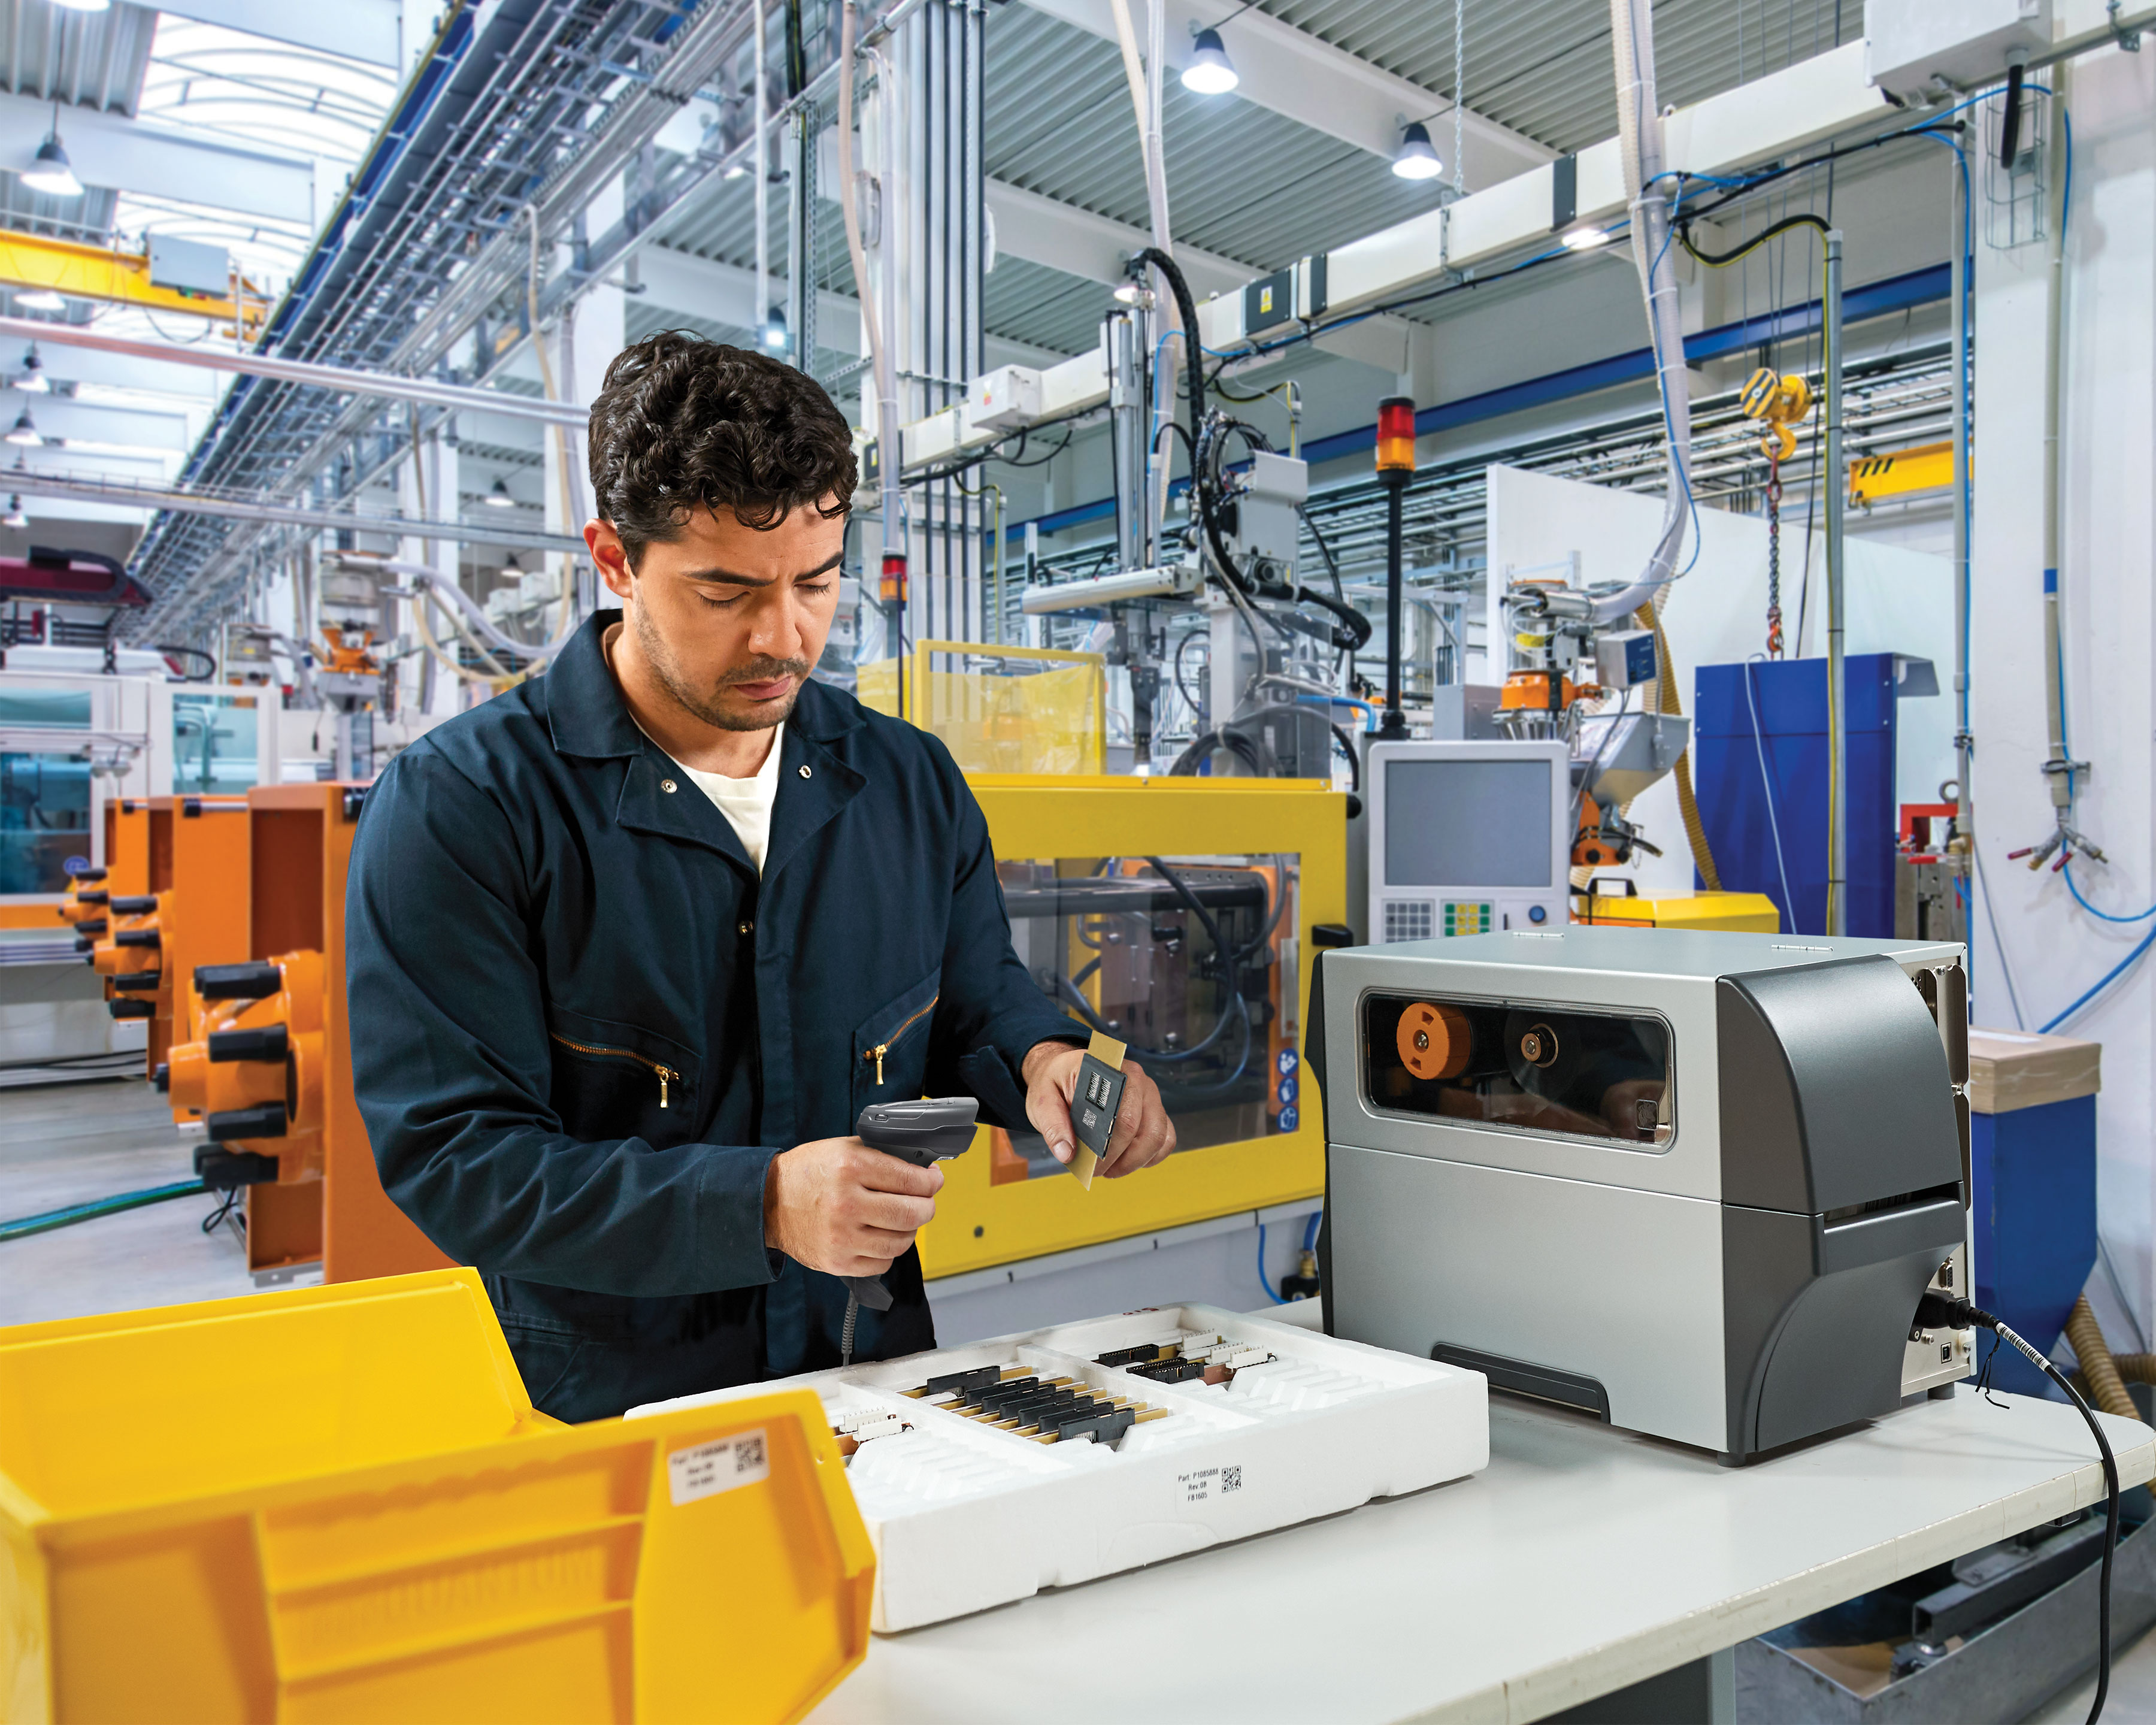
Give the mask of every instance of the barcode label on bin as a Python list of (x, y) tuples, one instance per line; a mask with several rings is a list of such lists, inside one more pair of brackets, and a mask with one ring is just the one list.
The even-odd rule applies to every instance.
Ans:
[(671, 1502), (677, 1507), (767, 1479), (769, 1471), (765, 1429), (760, 1429), (671, 1453), (668, 1459)]

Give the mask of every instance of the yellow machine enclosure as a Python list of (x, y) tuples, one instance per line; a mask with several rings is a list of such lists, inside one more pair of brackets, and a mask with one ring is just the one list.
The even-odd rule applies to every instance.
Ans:
[(461, 1269), (0, 1331), (0, 1721), (363, 1722), (390, 1719), (526, 1722), (793, 1721), (802, 1717), (865, 1655), (874, 1558), (819, 1401), (806, 1389), (757, 1394), (650, 1420), (565, 1427), (532, 1409), (475, 1271)]
[[(1322, 781), (1240, 778), (1101, 778), (982, 775), (968, 779), (985, 813), (997, 860), (1294, 853), (1301, 858), (1292, 1040), (1299, 1049), (1306, 1014), (1313, 926), (1345, 922), (1345, 798)], [(1127, 1178), (1095, 1181), (1089, 1191), (1068, 1177), (993, 1181), (988, 1132), (984, 1127), (968, 1153), (947, 1163), (934, 1220), (918, 1235), (926, 1276), (935, 1278), (1312, 1197), (1323, 1190), (1323, 1141), (1317, 1098), (1306, 1089), (1295, 1131), (1178, 1152), (1158, 1166)]]
[(1780, 933), (1779, 912), (1771, 898), (1759, 892), (1704, 892), (1656, 899), (1575, 893), (1573, 901), (1574, 922), (1598, 926), (1674, 928)]

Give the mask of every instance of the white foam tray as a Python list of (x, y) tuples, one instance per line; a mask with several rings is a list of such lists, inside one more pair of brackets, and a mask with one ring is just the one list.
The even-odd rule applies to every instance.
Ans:
[[(913, 1429), (863, 1443), (847, 1473), (879, 1558), (872, 1628), (888, 1632), (936, 1622), (1434, 1485), (1482, 1470), (1489, 1461), (1486, 1381), (1480, 1373), (1214, 1307), (1194, 1306), (1146, 1310), (778, 1381), (815, 1389), (834, 1420), (896, 1413)], [(1081, 1440), (1045, 1445), (904, 1394), (930, 1378), (989, 1364), (1024, 1367), (1170, 1411), (1167, 1417), (1136, 1425), (1112, 1447)], [(1276, 1361), (1239, 1370), (1227, 1384), (1163, 1384), (1093, 1363), (1102, 1353), (1207, 1331), (1269, 1348)], [(762, 1393), (779, 1384), (763, 1384), (632, 1409), (629, 1418)]]

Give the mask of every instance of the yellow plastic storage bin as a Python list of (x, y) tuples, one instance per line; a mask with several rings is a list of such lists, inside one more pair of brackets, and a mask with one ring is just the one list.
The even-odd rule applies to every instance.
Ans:
[(818, 1399), (806, 1389), (753, 1396), (657, 1419), (565, 1427), (532, 1410), (476, 1274), (454, 1270), (0, 1331), (0, 1722), (539, 1722), (779, 1721), (799, 1718), (865, 1656), (874, 1556)]

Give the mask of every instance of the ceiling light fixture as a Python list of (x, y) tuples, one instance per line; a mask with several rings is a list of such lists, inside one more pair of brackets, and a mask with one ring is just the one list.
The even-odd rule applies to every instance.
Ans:
[(737, 162), (727, 167), (722, 173), (721, 177), (723, 182), (734, 182), (747, 177), (749, 171), (745, 164)]
[(1577, 251), (1593, 249), (1608, 243), (1614, 237), (1609, 230), (1590, 223), (1580, 223), (1568, 230), (1561, 235), (1561, 242), (1566, 248)]
[(54, 0), (54, 3), (61, 9), (87, 13), (102, 13), (109, 9), (110, 0)]
[(790, 341), (786, 320), (782, 308), (775, 305), (771, 307), (761, 332), (762, 342), (765, 348), (775, 353), (783, 353), (789, 347)]
[(515, 500), (509, 491), (503, 479), (497, 476), (484, 501), (489, 506), (499, 508), (510, 508), (515, 506)]
[(1405, 126), (1402, 140), (1391, 166), (1395, 177), (1413, 181), (1431, 180), (1440, 177), (1445, 167), (1424, 123), (1416, 121)]
[(45, 440), (38, 432), (27, 408), (22, 411), (13, 426), (0, 439), (10, 444), (28, 448), (42, 446)]
[(66, 311), (66, 300), (55, 290), (40, 288), (18, 291), (14, 297), (16, 307), (20, 310), (59, 312)]
[(8, 512), (0, 518), (0, 526), (16, 530), (26, 529), (29, 524), (28, 518), (22, 506), (20, 495), (11, 495)]
[(23, 183), (38, 192), (61, 199), (81, 197), (84, 187), (74, 174), (58, 134), (59, 102), (54, 101), (53, 126), (46, 140), (38, 147), (31, 166), (18, 172)]
[(1209, 95), (1229, 92), (1236, 88), (1240, 80), (1226, 53), (1219, 31), (1214, 28), (1197, 28), (1194, 23), (1194, 46), (1191, 60), (1180, 74), (1183, 85), (1194, 93)]
[(42, 362), (33, 345), (27, 352), (23, 360), (21, 372), (14, 381), (14, 387), (25, 393), (44, 393), (50, 392), (50, 383), (44, 371)]

